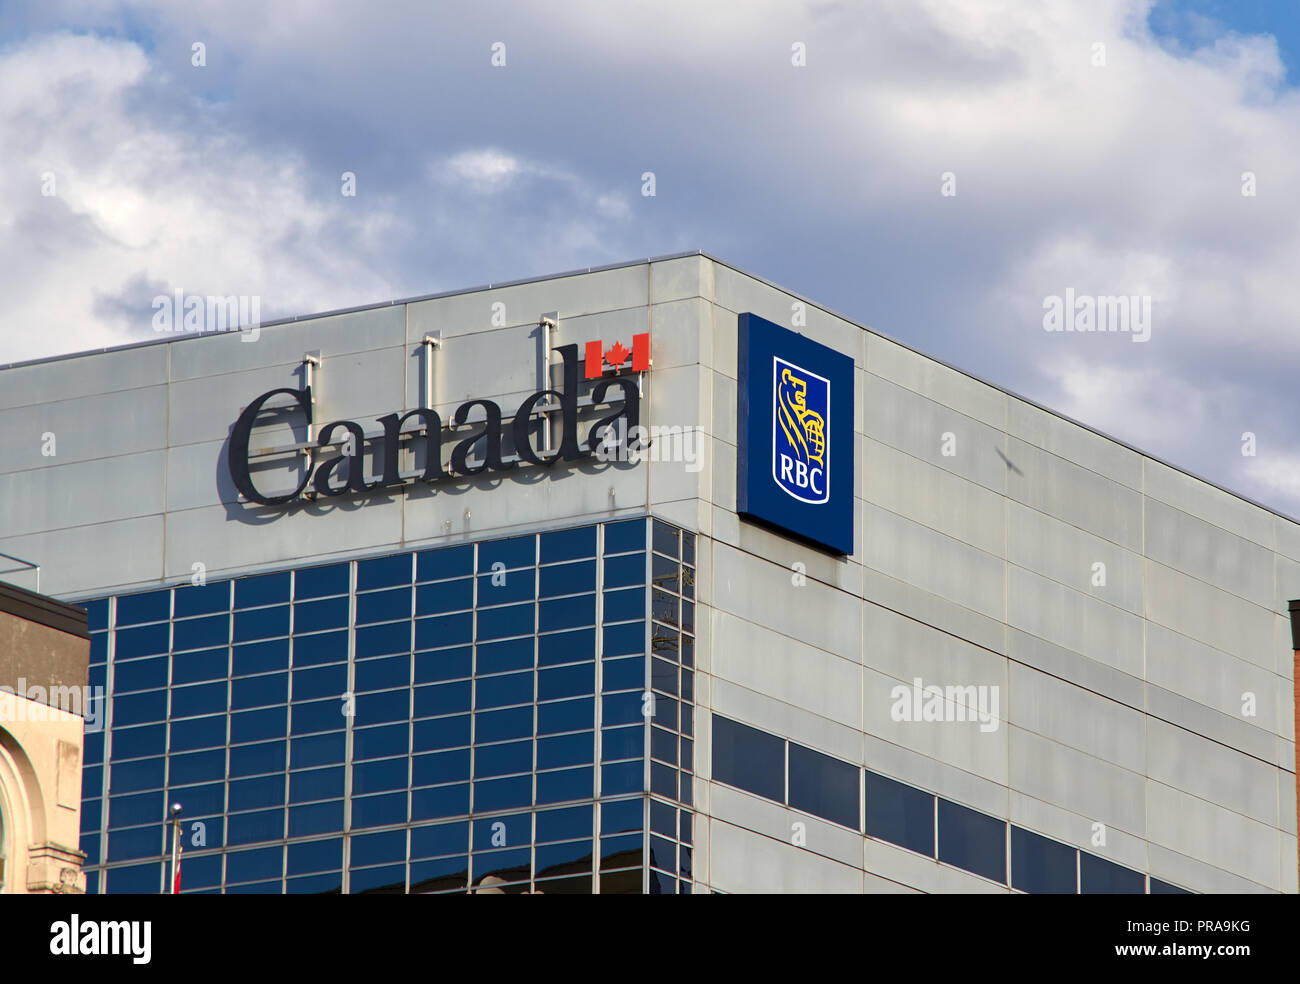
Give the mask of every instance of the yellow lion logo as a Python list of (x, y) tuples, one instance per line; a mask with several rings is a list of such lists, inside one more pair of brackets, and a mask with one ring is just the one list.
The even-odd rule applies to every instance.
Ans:
[(782, 367), (778, 395), (779, 422), (790, 446), (803, 461), (811, 467), (814, 463), (820, 467), (824, 466), (825, 442), (825, 423), (823, 417), (806, 407), (807, 381), (794, 375), (789, 367)]

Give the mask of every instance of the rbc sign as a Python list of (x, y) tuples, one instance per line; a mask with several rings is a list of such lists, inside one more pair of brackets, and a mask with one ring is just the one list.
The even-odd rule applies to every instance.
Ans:
[(753, 314), (740, 314), (738, 325), (738, 513), (840, 554), (853, 552), (854, 460), (853, 359)]

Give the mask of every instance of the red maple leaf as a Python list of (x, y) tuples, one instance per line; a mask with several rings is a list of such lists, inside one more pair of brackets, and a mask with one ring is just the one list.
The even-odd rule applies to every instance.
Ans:
[(616, 369), (629, 358), (630, 353), (620, 342), (616, 342), (604, 355), (609, 364)]

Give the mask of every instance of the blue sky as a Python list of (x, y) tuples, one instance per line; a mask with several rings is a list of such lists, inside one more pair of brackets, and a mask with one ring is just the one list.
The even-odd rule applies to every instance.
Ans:
[[(6, 1), (0, 21), (0, 363), (151, 338), (152, 298), (163, 293), (258, 294), (265, 319), (701, 248), (897, 338), (1284, 511), (1300, 515), (1300, 433), (1291, 378), (1300, 357), (1300, 91), (1300, 4), (1089, 0), (969, 2), (946, 0), (667, 0), (417, 3), (317, 6), (233, 0)], [(1045, 333), (1044, 303), (1067, 290), (1152, 298), (1152, 338)], [(340, 195), (342, 172), (356, 174), (357, 196)], [(640, 193), (645, 171), (656, 174), (655, 197)], [(493, 43), (506, 45), (506, 65), (491, 64)], [(1256, 435), (1256, 455), (1240, 453), (1245, 433)], [(941, 194), (942, 175), (954, 175), (956, 195)]]
[(1189, 46), (1198, 46), (1229, 31), (1250, 35), (1268, 35), (1275, 39), (1287, 71), (1287, 84), (1294, 87), (1300, 80), (1300, 3), (1295, 0), (1160, 0), (1151, 10), (1148, 23), (1154, 35)]

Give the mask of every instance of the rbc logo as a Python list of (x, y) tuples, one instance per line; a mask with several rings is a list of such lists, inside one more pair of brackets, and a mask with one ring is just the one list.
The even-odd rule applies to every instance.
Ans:
[(737, 421), (736, 510), (741, 516), (840, 555), (852, 555), (855, 543), (854, 358), (751, 313), (740, 313), (737, 320)]
[(774, 356), (773, 361), (773, 390), (774, 396), (772, 434), (773, 457), (772, 461), (773, 477), (781, 489), (794, 498), (809, 504), (823, 504), (829, 500), (829, 446), (830, 384), (828, 380)]

